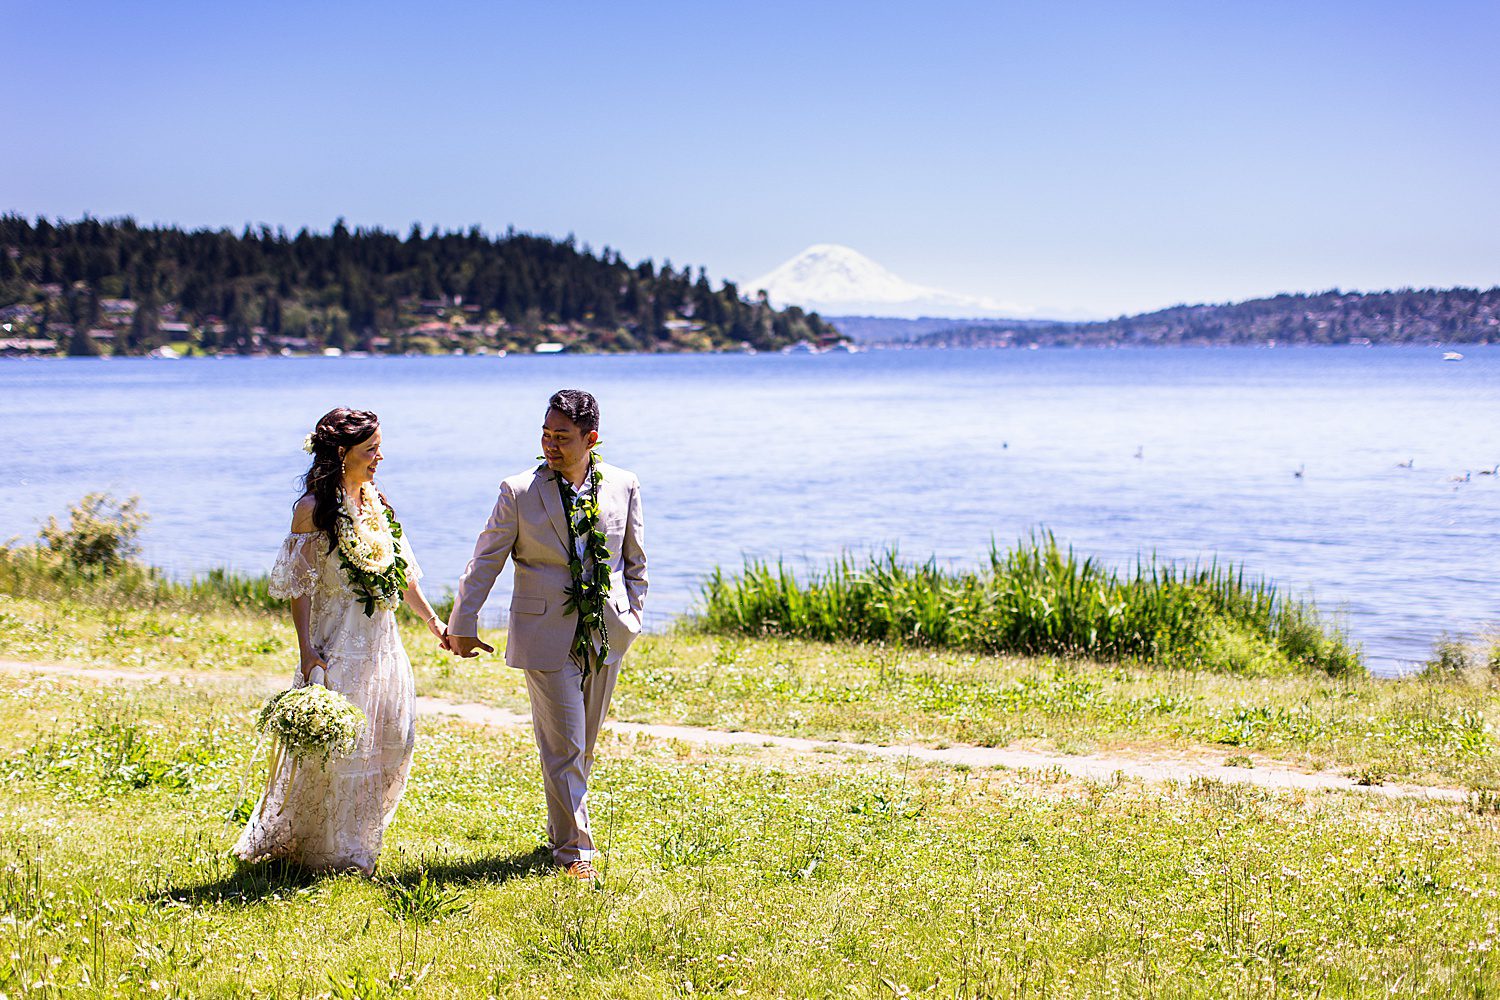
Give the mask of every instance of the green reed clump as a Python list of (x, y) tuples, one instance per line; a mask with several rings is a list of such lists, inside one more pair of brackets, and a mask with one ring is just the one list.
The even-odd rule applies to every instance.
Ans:
[(787, 635), (824, 641), (850, 640), (950, 647), (984, 652), (1061, 655), (1109, 661), (1147, 662), (1165, 666), (1268, 673), (1308, 667), (1335, 674), (1364, 672), (1361, 654), (1308, 603), (1286, 599), (1265, 580), (1246, 577), (1242, 568), (1217, 563), (1180, 565), (1140, 559), (1132, 570), (1121, 574), (1058, 544), (1052, 533), (1042, 533), (1006, 551), (992, 546), (987, 565), (972, 571), (943, 571), (934, 560), (911, 565), (889, 551), (860, 563), (847, 554), (801, 581), (781, 563), (748, 561), (737, 577), (715, 569), (703, 586), (698, 624), (709, 632)]

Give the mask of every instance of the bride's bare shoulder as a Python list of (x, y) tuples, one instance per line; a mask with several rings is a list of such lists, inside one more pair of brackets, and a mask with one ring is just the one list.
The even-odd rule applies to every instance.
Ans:
[(313, 519), (315, 507), (315, 498), (309, 494), (303, 496), (295, 503), (291, 529), (295, 533), (305, 533), (317, 530)]

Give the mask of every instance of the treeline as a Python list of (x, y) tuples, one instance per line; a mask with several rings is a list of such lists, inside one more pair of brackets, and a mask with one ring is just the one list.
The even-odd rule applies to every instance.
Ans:
[(1462, 344), (1500, 341), (1500, 286), (1486, 290), (1459, 288), (1350, 293), (1335, 290), (1314, 294), (1288, 294), (1231, 304), (1179, 306), (1155, 312), (1099, 322), (1040, 325), (999, 322), (957, 327), (918, 338), (917, 343), (929, 346), (1078, 346), (1283, 344), (1444, 343)]
[(242, 232), (145, 227), (131, 219), (56, 221), (0, 215), (0, 313), (13, 327), (6, 336), (53, 342), (69, 353), (143, 354), (172, 343), (207, 352), (349, 349), (384, 350), (527, 349), (545, 341), (577, 350), (712, 350), (744, 345), (769, 351), (801, 341), (826, 342), (840, 336), (816, 315), (745, 300), (730, 281), (714, 286), (704, 270), (625, 261), (617, 252), (513, 231), (494, 237), (480, 231), (425, 231), (415, 224), (405, 237), (381, 229), (349, 228), (341, 218), (328, 233), (247, 227)]

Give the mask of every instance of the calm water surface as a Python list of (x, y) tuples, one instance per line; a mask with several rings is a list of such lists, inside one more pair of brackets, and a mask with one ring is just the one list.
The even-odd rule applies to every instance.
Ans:
[[(712, 356), (18, 361), (0, 364), (0, 409), (9, 453), (0, 464), (0, 538), (34, 535), (40, 520), (91, 489), (139, 495), (150, 516), (144, 557), (182, 574), (223, 566), (262, 572), (286, 530), (305, 459), (299, 444), (320, 413), (337, 404), (381, 413), (386, 454), (380, 479), (411, 535), (431, 593), (457, 583), (501, 477), (533, 466), (544, 402), (556, 387), (584, 386), (601, 398), (605, 458), (638, 472), (643, 482), (652, 584), (648, 619), (657, 627), (692, 605), (701, 576), (715, 564), (738, 566), (743, 556), (783, 556), (797, 568), (840, 553), (895, 546), (910, 557), (973, 565), (995, 538), (1005, 544), (1041, 525), (1081, 550), (1121, 564), (1142, 553), (1236, 561), (1337, 611), (1380, 673), (1396, 672), (1423, 658), (1441, 632), (1470, 633), (1500, 620), (1500, 477), (1478, 474), (1500, 463), (1500, 347), (1487, 347), (1454, 364), (1427, 348), (1260, 350), (874, 352), (851, 356)], [(507, 606), (503, 582), (488, 607)]]

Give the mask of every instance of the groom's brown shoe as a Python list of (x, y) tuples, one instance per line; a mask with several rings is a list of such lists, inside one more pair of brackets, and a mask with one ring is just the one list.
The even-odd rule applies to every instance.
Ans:
[(573, 878), (583, 881), (591, 881), (597, 877), (597, 873), (590, 861), (581, 859), (573, 862), (565, 867), (564, 873)]

